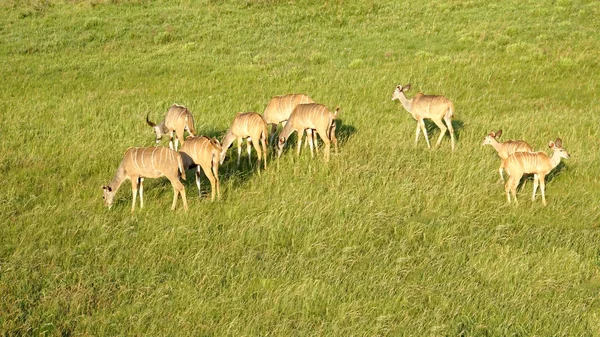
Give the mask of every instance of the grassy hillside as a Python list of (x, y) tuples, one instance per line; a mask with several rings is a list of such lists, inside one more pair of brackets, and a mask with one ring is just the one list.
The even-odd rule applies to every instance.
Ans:
[[(600, 118), (598, 103), (600, 44), (597, 21), (600, 5), (597, 1), (347, 1), (102, 1), (8, 0), (0, 3), (0, 103), (0, 168), (3, 190), (0, 196), (0, 329), (2, 335), (287, 336), (459, 335), (470, 336), (599, 336), (600, 327), (600, 206), (598, 146)], [(130, 215), (131, 193), (128, 182), (123, 185), (110, 212), (102, 206), (100, 186), (110, 181), (127, 147), (153, 145), (154, 135), (143, 119), (149, 111), (152, 120), (160, 120), (173, 102), (184, 104), (193, 112), (199, 133), (222, 138), (237, 111), (263, 111), (272, 95), (303, 92), (332, 109), (340, 105), (340, 152), (326, 164), (320, 156), (312, 161), (305, 150), (298, 160), (291, 149), (259, 176), (246, 164), (236, 170), (234, 149), (221, 169), (222, 200), (210, 203), (207, 179), (203, 181), (203, 197), (198, 199), (192, 171), (187, 174), (186, 188), (190, 210), (169, 211), (173, 191), (166, 178), (145, 181), (145, 208)], [(507, 204), (498, 175), (499, 159), (492, 148), (480, 146), (484, 135), (502, 128), (504, 139), (525, 139), (537, 149), (546, 151), (548, 141), (561, 137), (570, 155), (547, 180), (547, 207), (531, 199), (532, 181), (519, 191), (519, 207)], [(413, 83), (409, 97), (418, 92), (446, 95), (456, 106), (457, 150), (452, 154), (447, 136), (439, 148), (428, 151), (423, 138), (414, 146), (415, 121), (391, 96), (396, 85)], [(430, 140), (435, 143), (439, 129), (429, 123)]]

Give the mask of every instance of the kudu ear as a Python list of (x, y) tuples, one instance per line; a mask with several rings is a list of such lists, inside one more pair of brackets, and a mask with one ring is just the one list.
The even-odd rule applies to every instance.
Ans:
[(410, 82), (409, 84), (405, 85), (402, 91), (406, 91), (410, 90), (411, 86)]
[(550, 149), (551, 147), (553, 149), (555, 147), (555, 143), (551, 141), (550, 141), (548, 145)]
[(496, 137), (496, 133), (492, 131), (492, 132), (489, 133), (489, 137), (490, 135), (493, 139), (494, 138)]
[(556, 147), (562, 148), (562, 140), (559, 138), (557, 138), (555, 142)]
[(495, 138), (499, 138), (502, 134), (502, 130), (501, 129), (499, 130), (495, 133)]

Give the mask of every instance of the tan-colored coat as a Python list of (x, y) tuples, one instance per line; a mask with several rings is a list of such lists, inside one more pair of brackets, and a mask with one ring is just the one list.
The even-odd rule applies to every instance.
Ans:
[[(184, 132), (188, 131), (191, 136), (194, 136), (196, 132), (194, 125), (194, 120), (192, 114), (186, 107), (174, 103), (168, 110), (164, 120), (158, 125), (150, 121), (147, 116), (146, 120), (149, 125), (154, 128), (156, 136), (156, 143), (159, 143), (164, 135), (169, 135), (170, 139), (169, 144), (170, 148), (177, 150), (179, 141), (184, 145)], [(176, 136), (174, 148), (173, 146), (173, 136)]]
[[(422, 129), (429, 149), (430, 145), (425, 125), (424, 119), (430, 119), (440, 128), (441, 132), (436, 144), (438, 147), (447, 129), (451, 137), (451, 146), (453, 151), (455, 147), (455, 139), (454, 130), (451, 122), (454, 112), (454, 107), (452, 102), (444, 96), (434, 95), (425, 95), (421, 93), (416, 94), (412, 99), (408, 99), (404, 93), (410, 89), (410, 84), (404, 86), (398, 85), (393, 93), (392, 100), (399, 99), (402, 105), (417, 121), (415, 145), (417, 142)], [(442, 119), (446, 122), (446, 126), (442, 123)]]
[[(489, 133), (484, 139), (481, 146), (490, 145), (497, 151), (498, 155), (501, 159), (506, 159), (511, 155), (517, 152), (533, 152), (532, 148), (527, 142), (519, 140), (508, 140), (502, 143), (497, 140), (502, 134), (502, 130), (497, 131)], [(503, 173), (504, 165), (502, 161), (498, 172), (499, 173), (502, 181), (504, 181)]]
[(140, 207), (143, 208), (143, 182), (144, 178), (158, 178), (164, 176), (170, 180), (174, 190), (174, 196), (171, 210), (175, 208), (178, 194), (181, 194), (185, 210), (187, 210), (187, 203), (184, 186), (179, 180), (180, 175), (185, 181), (184, 165), (181, 157), (179, 153), (166, 147), (148, 147), (144, 148), (129, 148), (125, 153), (122, 161), (112, 181), (107, 185), (102, 187), (104, 192), (104, 204), (110, 208), (112, 205), (116, 194), (123, 181), (130, 179), (132, 184), (133, 202), (131, 211), (134, 212), (138, 188), (140, 193)]
[(518, 152), (511, 155), (503, 160), (503, 165), (506, 171), (510, 176), (505, 185), (505, 192), (509, 203), (511, 202), (510, 193), (511, 191), (516, 203), (517, 202), (516, 193), (516, 189), (524, 173), (534, 174), (534, 186), (532, 200), (535, 200), (536, 191), (539, 183), (541, 189), (543, 205), (546, 205), (545, 194), (545, 176), (559, 164), (562, 158), (568, 159), (570, 156), (567, 151), (562, 148), (562, 141), (559, 137), (555, 142), (550, 142), (549, 147), (554, 151), (551, 157), (542, 151), (536, 152)]
[[(248, 112), (244, 113), (238, 112), (235, 117), (230, 128), (224, 138), (222, 144), (221, 158), (220, 162), (223, 163), (228, 149), (237, 138), (238, 152), (237, 166), (239, 167), (241, 155), (241, 148), (243, 139), (247, 139), (248, 161), (251, 166), (251, 149), (250, 145), (253, 144), (258, 156), (257, 169), (260, 173), (261, 158), (264, 158), (264, 168), (267, 169), (267, 137), (268, 135), (267, 124), (261, 115), (255, 112)], [(262, 145), (262, 152), (259, 145), (259, 141)]]
[(215, 186), (219, 199), (220, 197), (220, 184), (218, 172), (219, 166), (219, 156), (222, 148), (218, 140), (209, 138), (205, 136), (201, 136), (197, 137), (188, 137), (179, 152), (183, 159), (184, 166), (186, 170), (194, 166), (198, 167), (195, 173), (199, 196), (201, 195), (200, 180), (200, 170), (203, 170), (211, 185), (211, 200), (214, 201), (215, 197)]
[(276, 96), (271, 99), (267, 105), (263, 114), (263, 117), (267, 124), (271, 124), (271, 131), (270, 142), (272, 145), (278, 124), (281, 123), (285, 124), (295, 107), (299, 104), (314, 103), (314, 101), (308, 96), (304, 94), (288, 94), (286, 95)]
[[(301, 104), (296, 107), (290, 116), (284, 128), (279, 137), (277, 146), (278, 158), (281, 154), (284, 146), (289, 136), (294, 132), (298, 132), (297, 154), (299, 155), (302, 141), (301, 136), (305, 130), (315, 130), (324, 142), (325, 146), (324, 156), (327, 162), (330, 156), (330, 145), (333, 140), (336, 153), (338, 152), (337, 141), (335, 134), (335, 121), (339, 108), (337, 108), (333, 114), (325, 105), (314, 103)], [(308, 139), (311, 150), (311, 157), (313, 154), (313, 150), (312, 137), (309, 136)]]

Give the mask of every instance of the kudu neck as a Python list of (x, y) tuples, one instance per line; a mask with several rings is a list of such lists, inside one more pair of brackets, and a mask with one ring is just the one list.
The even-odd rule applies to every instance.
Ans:
[(412, 113), (412, 99), (408, 99), (405, 94), (404, 92), (400, 92), (399, 99), (402, 105), (408, 112)]

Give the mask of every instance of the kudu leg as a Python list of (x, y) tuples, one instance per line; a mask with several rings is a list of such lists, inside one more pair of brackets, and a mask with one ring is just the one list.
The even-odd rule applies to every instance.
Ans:
[(180, 182), (177, 176), (174, 176), (176, 177), (170, 179), (174, 190), (174, 195), (171, 210), (174, 210), (176, 206), (178, 193), (179, 194), (181, 194), (184, 207), (184, 210), (187, 211), (188, 207), (185, 193), (185, 189), (184, 185)]
[(423, 119), (420, 119), (419, 122), (420, 125), (427, 143), (427, 145), (429, 149), (431, 148), (425, 124)]
[(446, 126), (445, 126), (441, 120), (436, 119), (432, 119), (432, 120), (440, 129), (440, 134), (436, 143), (436, 147), (439, 146), (447, 130)]
[(545, 175), (540, 175), (542, 174), (538, 175), (539, 185), (540, 183), (540, 188), (542, 196), (542, 202), (544, 206), (547, 206), (547, 203), (545, 197)]
[(300, 155), (302, 140), (304, 132), (305, 131), (299, 131), (298, 133), (297, 150), (297, 156), (299, 156)]
[(314, 158), (314, 153), (313, 148), (314, 144), (313, 141), (313, 133), (312, 129), (308, 129), (306, 130), (307, 138), (307, 142), (309, 146), (311, 154), (311, 158)]
[(420, 123), (421, 122), (417, 121), (416, 133), (415, 142), (415, 147), (416, 147), (418, 143), (418, 139), (420, 135), (421, 129)]
[(338, 152), (338, 142), (335, 133), (336, 133), (336, 129), (337, 127), (335, 121), (334, 121), (330, 129), (329, 134), (329, 139), (333, 142), (336, 155)]
[(132, 191), (133, 197), (133, 201), (132, 205), (131, 212), (134, 212), (135, 207), (136, 203), (138, 188), (139, 181), (139, 177), (131, 177)]
[(452, 121), (451, 116), (446, 115), (445, 117), (445, 121), (448, 128), (449, 133), (451, 137), (451, 148), (453, 152), (455, 148), (455, 133), (452, 125)]
[(247, 137), (247, 142), (246, 146), (248, 157), (248, 163), (250, 168), (252, 167), (251, 164), (251, 150), (253, 143), (252, 139), (249, 137), (248, 139)]
[(198, 190), (198, 196), (201, 197), (201, 182), (200, 178), (201, 172), (200, 174), (201, 167), (199, 164), (195, 173), (196, 179), (196, 183)]
[(143, 186), (144, 178), (139, 178), (140, 183), (139, 184), (139, 188), (140, 204), (140, 208), (142, 208), (144, 207), (143, 190)]
[(264, 162), (264, 168), (266, 171), (267, 167), (267, 154), (268, 156), (267, 147), (267, 139), (266, 134), (265, 136), (261, 138), (262, 145), (262, 149), (263, 151), (262, 155)]
[(539, 181), (539, 176), (538, 174), (534, 174), (534, 181), (533, 192), (531, 200), (534, 201), (535, 201), (536, 193), (538, 187)]
[(317, 131), (322, 140), (324, 144), (324, 153), (325, 161), (328, 162), (330, 158), (330, 152), (331, 142), (328, 136), (327, 132), (328, 130), (320, 128), (318, 128)]
[(517, 192), (517, 188), (520, 181), (522, 177), (522, 175), (518, 177), (514, 177), (513, 182), (512, 180), (511, 190), (515, 204), (518, 205)]
[[(257, 171), (260, 175), (261, 161), (263, 158), (262, 152), (260, 146), (260, 142), (261, 138), (259, 137), (257, 140), (248, 144), (248, 148), (249, 158), (250, 158), (251, 149), (250, 145), (253, 145), (257, 153)], [(265, 161), (266, 163), (266, 159), (265, 157)]]
[(237, 166), (239, 169), (240, 164), (242, 148), (242, 140), (241, 138), (237, 138), (238, 155), (237, 162)]

